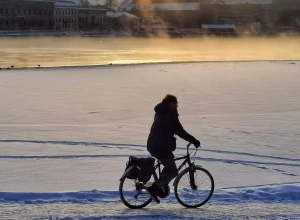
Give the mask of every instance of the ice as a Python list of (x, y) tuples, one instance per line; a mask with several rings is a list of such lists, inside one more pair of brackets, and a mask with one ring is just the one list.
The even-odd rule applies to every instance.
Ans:
[[(209, 203), (199, 210), (203, 210), (203, 219), (219, 218), (223, 219), (242, 218), (299, 218), (300, 156), (299, 146), (300, 140), (300, 107), (299, 98), (300, 90), (299, 61), (292, 65), (287, 62), (269, 62), (224, 62), (142, 65), (111, 67), (61, 68), (50, 69), (0, 70), (0, 218), (22, 219), (33, 218), (48, 219), (52, 217), (82, 219), (121, 218), (123, 211), (134, 219), (140, 216), (146, 219), (161, 218), (198, 218), (197, 210), (184, 213), (172, 194), (161, 205), (149, 206), (148, 211), (137, 211), (132, 214), (122, 204), (118, 196), (119, 179), (124, 171), (126, 162), (131, 155), (147, 157), (146, 142), (154, 114), (153, 108), (167, 92), (178, 96), (180, 119), (186, 130), (201, 140), (202, 147), (199, 151), (195, 162), (209, 170), (215, 179), (215, 192)], [(176, 156), (184, 155), (186, 142), (179, 140)], [(218, 208), (223, 211), (219, 213), (211, 211)], [(236, 210), (243, 210), (244, 214)]]

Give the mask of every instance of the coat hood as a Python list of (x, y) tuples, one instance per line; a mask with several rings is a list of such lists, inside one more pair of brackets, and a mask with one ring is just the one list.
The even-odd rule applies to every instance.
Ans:
[(155, 110), (156, 114), (160, 115), (161, 114), (174, 114), (178, 116), (178, 114), (177, 110), (174, 110), (172, 109), (167, 105), (163, 103), (158, 103), (160, 104), (157, 104), (155, 108), (154, 107), (154, 112)]

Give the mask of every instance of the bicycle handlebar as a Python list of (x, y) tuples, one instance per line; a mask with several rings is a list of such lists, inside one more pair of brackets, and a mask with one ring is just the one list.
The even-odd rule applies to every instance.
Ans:
[[(193, 144), (190, 142), (187, 146), (187, 154), (189, 154), (189, 147)], [(198, 148), (195, 149), (197, 150), (199, 148), (201, 148), (201, 144)], [(198, 151), (196, 151), (196, 152), (197, 152)]]
[[(191, 141), (187, 146), (188, 149), (192, 144)], [(201, 144), (200, 146), (197, 148), (201, 148)]]

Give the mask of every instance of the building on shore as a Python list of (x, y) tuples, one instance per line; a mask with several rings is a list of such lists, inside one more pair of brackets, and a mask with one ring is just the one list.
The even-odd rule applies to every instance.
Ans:
[(54, 26), (54, 20), (53, 16), (54, 6), (54, 1), (20, 0), (0, 0), (0, 30), (52, 30)]
[(105, 22), (107, 9), (105, 8), (78, 8), (78, 26), (79, 30), (89, 31), (92, 30), (98, 30), (98, 31), (106, 29), (105, 28)]
[(78, 29), (78, 8), (76, 3), (63, 1), (64, 2), (56, 2), (54, 5), (54, 24), (55, 22), (54, 28), (55, 30), (68, 31), (77, 31)]
[(274, 27), (274, 10), (272, 0), (259, 0), (261, 1), (253, 0), (244, 0), (240, 1), (224, 0), (224, 4), (220, 4), (218, 5), (216, 17), (218, 18), (218, 24), (234, 24), (241, 32), (245, 31), (249, 31), (253, 33), (259, 33), (263, 31), (271, 31)]
[[(191, 28), (198, 27), (200, 26), (202, 21), (203, 21), (203, 23), (206, 18), (207, 11), (204, 12), (206, 13), (200, 13), (200, 3), (197, 1), (181, 2), (167, 3), (156, 1), (151, 5), (151, 9), (153, 17), (157, 17), (165, 22), (166, 24), (175, 26), (178, 28)], [(213, 14), (209, 13), (209, 16)]]
[(287, 28), (294, 29), (300, 31), (300, 0), (273, 0), (275, 14), (275, 18), (276, 26), (279, 28), (283, 28), (283, 29)]
[(122, 12), (118, 19), (122, 32), (123, 31), (134, 33), (138, 33), (140, 24), (139, 26), (140, 18), (132, 14), (126, 12)]
[(136, 16), (132, 14), (125, 12), (118, 12), (108, 11), (106, 14), (105, 24), (108, 29), (112, 30), (127, 31), (125, 32), (137, 33), (139, 29), (140, 25), (139, 24), (139, 17)]

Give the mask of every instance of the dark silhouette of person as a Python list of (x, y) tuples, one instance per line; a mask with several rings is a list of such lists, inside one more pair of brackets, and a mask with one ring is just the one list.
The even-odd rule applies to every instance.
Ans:
[(169, 184), (172, 179), (178, 175), (178, 171), (174, 159), (174, 155), (173, 153), (176, 149), (176, 135), (185, 140), (191, 143), (198, 148), (200, 145), (200, 141), (185, 131), (179, 120), (179, 115), (177, 110), (178, 102), (176, 96), (171, 95), (167, 94), (163, 100), (154, 108), (155, 112), (154, 122), (153, 122), (147, 143), (147, 149), (152, 156), (160, 160), (164, 166), (161, 175), (157, 181), (152, 185), (146, 189), (155, 202), (159, 203), (157, 196), (158, 190), (163, 190), (163, 187)]

